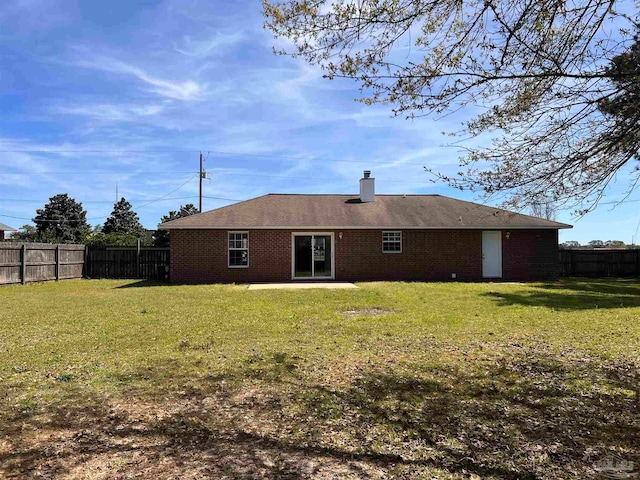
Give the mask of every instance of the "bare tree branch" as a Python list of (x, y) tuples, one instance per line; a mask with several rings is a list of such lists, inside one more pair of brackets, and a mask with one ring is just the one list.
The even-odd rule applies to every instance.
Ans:
[[(364, 103), (389, 103), (394, 114), (413, 118), (433, 114), (446, 114), (470, 106), (485, 106), (487, 110), (468, 121), (462, 131), (452, 133), (468, 140), (488, 133), (494, 140), (488, 148), (465, 147), (458, 176), (448, 177), (431, 171), (435, 178), (457, 188), (470, 189), (490, 195), (502, 195), (511, 206), (536, 205), (549, 198), (558, 206), (575, 206), (581, 214), (595, 207), (617, 172), (637, 155), (640, 148), (639, 59), (636, 36), (638, 24), (633, 3), (613, 0), (427, 0), (291, 0), (279, 3), (264, 0), (265, 24), (277, 36), (291, 40), (292, 51), (281, 51), (320, 66), (328, 79), (349, 78), (359, 82)], [(635, 188), (639, 178), (637, 169), (630, 180), (630, 189)], [(400, 54), (405, 43), (410, 42), (411, 52)]]

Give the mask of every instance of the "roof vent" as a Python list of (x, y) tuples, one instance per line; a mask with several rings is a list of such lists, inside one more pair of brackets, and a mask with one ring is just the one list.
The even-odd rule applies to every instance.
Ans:
[(360, 178), (360, 201), (364, 203), (375, 202), (375, 179), (370, 177), (371, 171), (365, 169), (362, 180)]

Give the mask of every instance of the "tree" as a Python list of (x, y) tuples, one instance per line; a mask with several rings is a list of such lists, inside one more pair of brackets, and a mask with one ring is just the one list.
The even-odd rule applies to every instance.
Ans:
[(535, 203), (530, 206), (531, 214), (536, 217), (545, 219), (550, 220), (555, 220), (556, 216), (556, 206), (553, 202), (549, 200), (545, 201), (541, 199), (540, 203)]
[(581, 244), (577, 241), (570, 240), (562, 243), (561, 246), (565, 248), (577, 248), (581, 246)]
[(102, 232), (97, 232), (92, 234), (87, 238), (86, 243), (87, 245), (96, 246), (114, 246), (131, 247), (136, 246), (139, 241), (142, 246), (147, 246), (149, 243), (146, 236), (141, 237), (134, 234), (126, 234), (112, 233), (106, 234)]
[(33, 219), (38, 241), (57, 243), (82, 243), (92, 228), (86, 221), (86, 212), (83, 208), (81, 203), (77, 202), (66, 194), (57, 194), (49, 199), (49, 203), (46, 204), (43, 209), (36, 210), (37, 216)]
[(21, 242), (33, 242), (37, 241), (37, 233), (35, 227), (29, 224), (25, 224), (17, 230), (9, 234), (8, 238), (10, 241)]
[[(291, 0), (281, 3), (263, 0), (266, 26), (277, 36), (289, 39), (294, 47), (277, 52), (297, 56), (322, 68), (327, 78), (349, 78), (359, 82), (365, 103), (390, 103), (393, 114), (411, 117), (455, 112), (463, 108), (474, 117), (464, 123), (460, 132), (448, 132), (464, 140), (459, 174), (448, 176), (428, 169), (434, 176), (454, 187), (482, 192), (487, 196), (502, 196), (507, 205), (520, 208), (540, 202), (541, 196), (549, 196), (560, 207), (576, 206), (581, 214), (595, 207), (612, 178), (638, 151), (637, 96), (628, 108), (624, 100), (636, 93), (640, 71), (637, 59), (636, 20), (616, 7), (626, 8), (624, 2), (592, 0), (573, 2), (565, 0), (484, 0), (465, 2), (454, 0)], [(481, 137), (491, 141), (488, 147), (464, 146)], [(634, 188), (640, 172), (634, 172), (629, 188)]]
[(612, 248), (625, 248), (625, 244), (624, 241), (618, 240), (607, 240), (604, 244), (604, 246)]
[(140, 224), (138, 216), (132, 209), (132, 205), (123, 197), (118, 202), (114, 204), (114, 208), (111, 214), (107, 219), (100, 232), (106, 235), (114, 234), (134, 237), (139, 238), (143, 236), (145, 232), (144, 227)]
[[(185, 204), (187, 205), (182, 205), (178, 211), (170, 211), (169, 214), (161, 217), (161, 224), (169, 221), (199, 213), (198, 209), (192, 204)], [(153, 236), (153, 240), (154, 246), (161, 247), (169, 247), (169, 231), (167, 230), (157, 229)]]
[(604, 247), (604, 242), (601, 240), (593, 240), (588, 242), (588, 245), (594, 248), (597, 248)]

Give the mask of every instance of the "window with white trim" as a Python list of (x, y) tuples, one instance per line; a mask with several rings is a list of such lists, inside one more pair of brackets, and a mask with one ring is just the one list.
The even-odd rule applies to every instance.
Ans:
[(228, 232), (228, 268), (240, 268), (249, 266), (249, 245), (248, 232)]
[(383, 253), (401, 253), (402, 249), (402, 231), (383, 231), (382, 236), (382, 249)]

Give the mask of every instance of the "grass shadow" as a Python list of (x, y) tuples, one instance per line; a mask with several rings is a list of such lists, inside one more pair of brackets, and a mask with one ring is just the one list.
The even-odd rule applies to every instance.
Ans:
[(635, 281), (626, 279), (603, 279), (596, 281), (584, 281), (571, 279), (559, 282), (537, 285), (530, 285), (530, 290), (513, 292), (506, 291), (496, 292), (487, 292), (484, 296), (495, 298), (500, 306), (522, 305), (527, 306), (540, 306), (560, 310), (580, 310), (640, 307), (640, 287)]
[(171, 285), (170, 280), (138, 280), (128, 284), (118, 286), (114, 289), (138, 288), (153, 287), (163, 286), (167, 286)]
[[(114, 476), (136, 473), (136, 479), (198, 474), (216, 478), (381, 478), (430, 476), (464, 478), (471, 474), (486, 478), (521, 479), (554, 478), (588, 478), (592, 473), (589, 452), (619, 451), (632, 461), (639, 458), (640, 419), (638, 413), (639, 365), (588, 358), (578, 352), (555, 352), (544, 344), (528, 346), (511, 345), (486, 353), (482, 361), (447, 363), (426, 370), (417, 365), (366, 366), (348, 383), (320, 383), (308, 380), (302, 363), (283, 354), (249, 360), (235, 371), (193, 379), (174, 377), (161, 397), (146, 397), (143, 391), (122, 400), (92, 395), (70, 386), (65, 401), (4, 419), (4, 448), (0, 453), (0, 471), (18, 478), (36, 470), (45, 476), (75, 475), (81, 477), (92, 467), (110, 468)], [(145, 370), (146, 377), (153, 380), (154, 368)], [(41, 442), (34, 441), (33, 432), (40, 432)]]
[(586, 279), (572, 278), (570, 279), (563, 279), (557, 282), (544, 284), (541, 288), (553, 290), (559, 289), (602, 294), (640, 296), (640, 278), (592, 278)]

